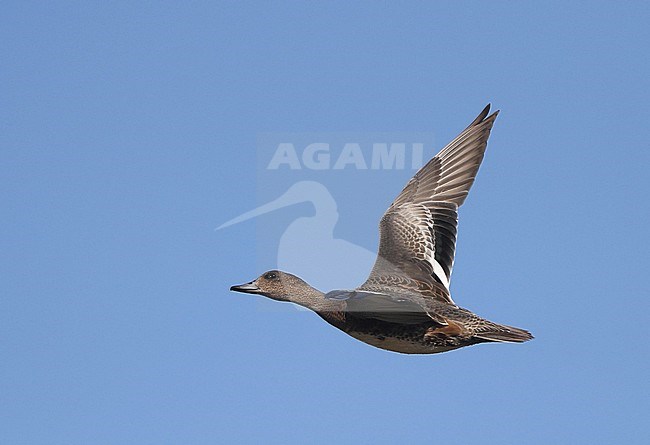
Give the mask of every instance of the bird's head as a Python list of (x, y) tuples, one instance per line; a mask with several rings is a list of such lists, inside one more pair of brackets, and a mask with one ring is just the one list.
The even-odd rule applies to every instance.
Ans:
[(297, 276), (277, 270), (271, 270), (264, 273), (256, 279), (248, 283), (232, 286), (229, 290), (245, 293), (262, 295), (277, 301), (294, 301), (296, 297), (310, 292), (314, 289)]

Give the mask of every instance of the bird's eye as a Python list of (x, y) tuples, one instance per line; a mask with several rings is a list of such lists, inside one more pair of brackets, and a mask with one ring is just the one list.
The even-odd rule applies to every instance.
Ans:
[(270, 280), (275, 279), (277, 278), (277, 274), (273, 272), (270, 272), (264, 275), (264, 277), (265, 279)]

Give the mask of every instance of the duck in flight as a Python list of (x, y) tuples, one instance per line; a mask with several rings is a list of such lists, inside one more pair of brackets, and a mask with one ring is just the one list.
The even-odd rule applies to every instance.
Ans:
[(449, 287), (455, 252), (459, 208), (465, 200), (482, 161), (490, 132), (498, 113), (489, 114), (489, 104), (467, 128), (416, 173), (384, 214), (380, 222), (380, 239), (377, 259), (365, 283), (353, 290), (336, 290), (324, 293), (312, 287), (297, 276), (277, 270), (267, 271), (252, 282), (230, 287), (232, 291), (262, 295), (277, 301), (289, 301), (312, 310), (327, 322), (355, 338), (378, 348), (406, 354), (426, 354), (442, 352), (484, 342), (524, 342), (533, 338), (529, 331), (488, 321), (459, 306), (452, 300)]

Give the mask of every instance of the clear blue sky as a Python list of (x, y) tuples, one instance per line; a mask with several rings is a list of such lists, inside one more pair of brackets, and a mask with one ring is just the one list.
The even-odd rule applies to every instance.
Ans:
[[(274, 7), (249, 2), (13, 2), (5, 2), (0, 20), (0, 169), (2, 217), (0, 221), (0, 442), (8, 444), (325, 443), (645, 443), (650, 434), (649, 311), (650, 74), (648, 58), (650, 10), (645, 2), (326, 2), (280, 2)], [(216, 232), (215, 227), (273, 197), (297, 179), (327, 182), (339, 206), (335, 237), (375, 250), (378, 218), (413, 171), (347, 172), (338, 181), (334, 171), (285, 172), (267, 193), (261, 138), (276, 134), (433, 133), (436, 145), (425, 145), (429, 157), (468, 123), (488, 101), (501, 110), (478, 179), (463, 209), (452, 291), (457, 302), (491, 319), (531, 329), (537, 339), (524, 345), (481, 345), (440, 355), (405, 356), (374, 349), (340, 333), (314, 315), (227, 291), (230, 285), (245, 282), (271, 267), (281, 227), (314, 212), (304, 203)]]

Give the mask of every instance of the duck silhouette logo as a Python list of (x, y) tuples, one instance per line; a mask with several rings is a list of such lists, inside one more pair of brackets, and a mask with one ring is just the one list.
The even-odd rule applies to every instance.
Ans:
[(376, 253), (354, 243), (334, 237), (334, 230), (339, 218), (336, 201), (325, 185), (315, 181), (299, 181), (292, 185), (278, 198), (240, 215), (222, 224), (218, 230), (297, 204), (306, 202), (311, 203), (314, 209), (314, 215), (299, 217), (289, 224), (280, 237), (277, 256), (277, 268), (283, 270), (291, 270), (316, 286), (322, 288), (332, 284), (326, 277), (336, 277), (337, 285), (352, 287), (363, 281), (375, 261)]

